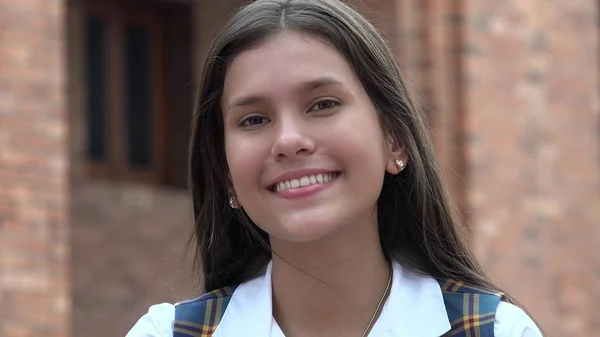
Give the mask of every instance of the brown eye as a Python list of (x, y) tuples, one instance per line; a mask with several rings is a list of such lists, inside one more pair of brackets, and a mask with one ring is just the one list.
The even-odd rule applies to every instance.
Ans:
[(242, 122), (242, 126), (251, 127), (257, 126), (268, 122), (268, 119), (264, 117), (258, 116), (252, 116), (247, 118)]
[(326, 110), (331, 109), (339, 105), (339, 102), (333, 100), (327, 99), (328, 100), (323, 100), (316, 103), (310, 110), (311, 111), (322, 110)]

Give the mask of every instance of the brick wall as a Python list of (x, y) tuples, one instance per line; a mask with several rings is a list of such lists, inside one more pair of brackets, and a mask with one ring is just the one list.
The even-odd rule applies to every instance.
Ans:
[(468, 139), (467, 160), (469, 164), (468, 186), (469, 210), (478, 241), (499, 281), (532, 311), (548, 332), (557, 336), (600, 335), (599, 315), (600, 303), (599, 225), (600, 221), (600, 142), (598, 106), (598, 45), (597, 2), (583, 0), (562, 1), (513, 1), (493, 2), (477, 0), (466, 0), (467, 12), (465, 67), (467, 102), (467, 117), (465, 127)]
[(69, 199), (68, 172), (69, 167), (67, 118), (65, 96), (64, 13), (63, 0), (37, 0), (19, 1), (1, 0), (0, 5), (0, 336), (14, 337), (39, 336), (60, 337), (69, 336), (69, 284), (68, 203)]
[(187, 193), (181, 189), (164, 189), (132, 184), (110, 183), (104, 181), (82, 180), (73, 184), (72, 215), (72, 232), (73, 336), (97, 337), (108, 336), (123, 336), (147, 310), (150, 305), (163, 302), (172, 303), (199, 294), (192, 280), (190, 260), (186, 257), (184, 248), (191, 230), (192, 218), (191, 205)]

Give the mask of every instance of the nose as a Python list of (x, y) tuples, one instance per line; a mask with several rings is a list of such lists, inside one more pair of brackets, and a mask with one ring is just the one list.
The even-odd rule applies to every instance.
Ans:
[(271, 150), (271, 155), (277, 160), (282, 161), (280, 160), (292, 159), (297, 157), (312, 154), (315, 150), (316, 146), (314, 141), (307, 131), (308, 131), (308, 126), (304, 125), (303, 121), (292, 118), (287, 118), (281, 121), (276, 129), (277, 131), (276, 137)]

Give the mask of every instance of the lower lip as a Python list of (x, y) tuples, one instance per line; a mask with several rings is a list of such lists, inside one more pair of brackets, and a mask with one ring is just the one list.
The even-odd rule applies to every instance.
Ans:
[(278, 192), (274, 192), (277, 196), (288, 199), (299, 198), (310, 196), (319, 192), (331, 186), (331, 184), (339, 178), (339, 174), (334, 178), (327, 182), (307, 185), (305, 186), (286, 190)]

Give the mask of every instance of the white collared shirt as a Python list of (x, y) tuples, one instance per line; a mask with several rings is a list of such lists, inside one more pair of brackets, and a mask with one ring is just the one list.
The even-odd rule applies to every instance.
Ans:
[[(438, 337), (449, 331), (451, 327), (446, 311), (440, 285), (434, 278), (415, 275), (403, 269), (398, 263), (394, 263), (393, 279), (390, 293), (379, 317), (368, 336), (381, 337)], [(272, 264), (269, 263), (264, 274), (237, 287), (213, 336), (218, 337), (236, 337), (241, 336), (264, 337), (286, 337), (272, 316), (272, 301), (271, 278)], [(530, 317), (520, 307), (501, 301), (497, 308), (494, 326), (494, 337), (542, 337), (542, 334)], [(125, 337), (172, 337), (175, 308), (172, 304), (164, 303), (150, 307), (148, 313), (141, 317)]]

